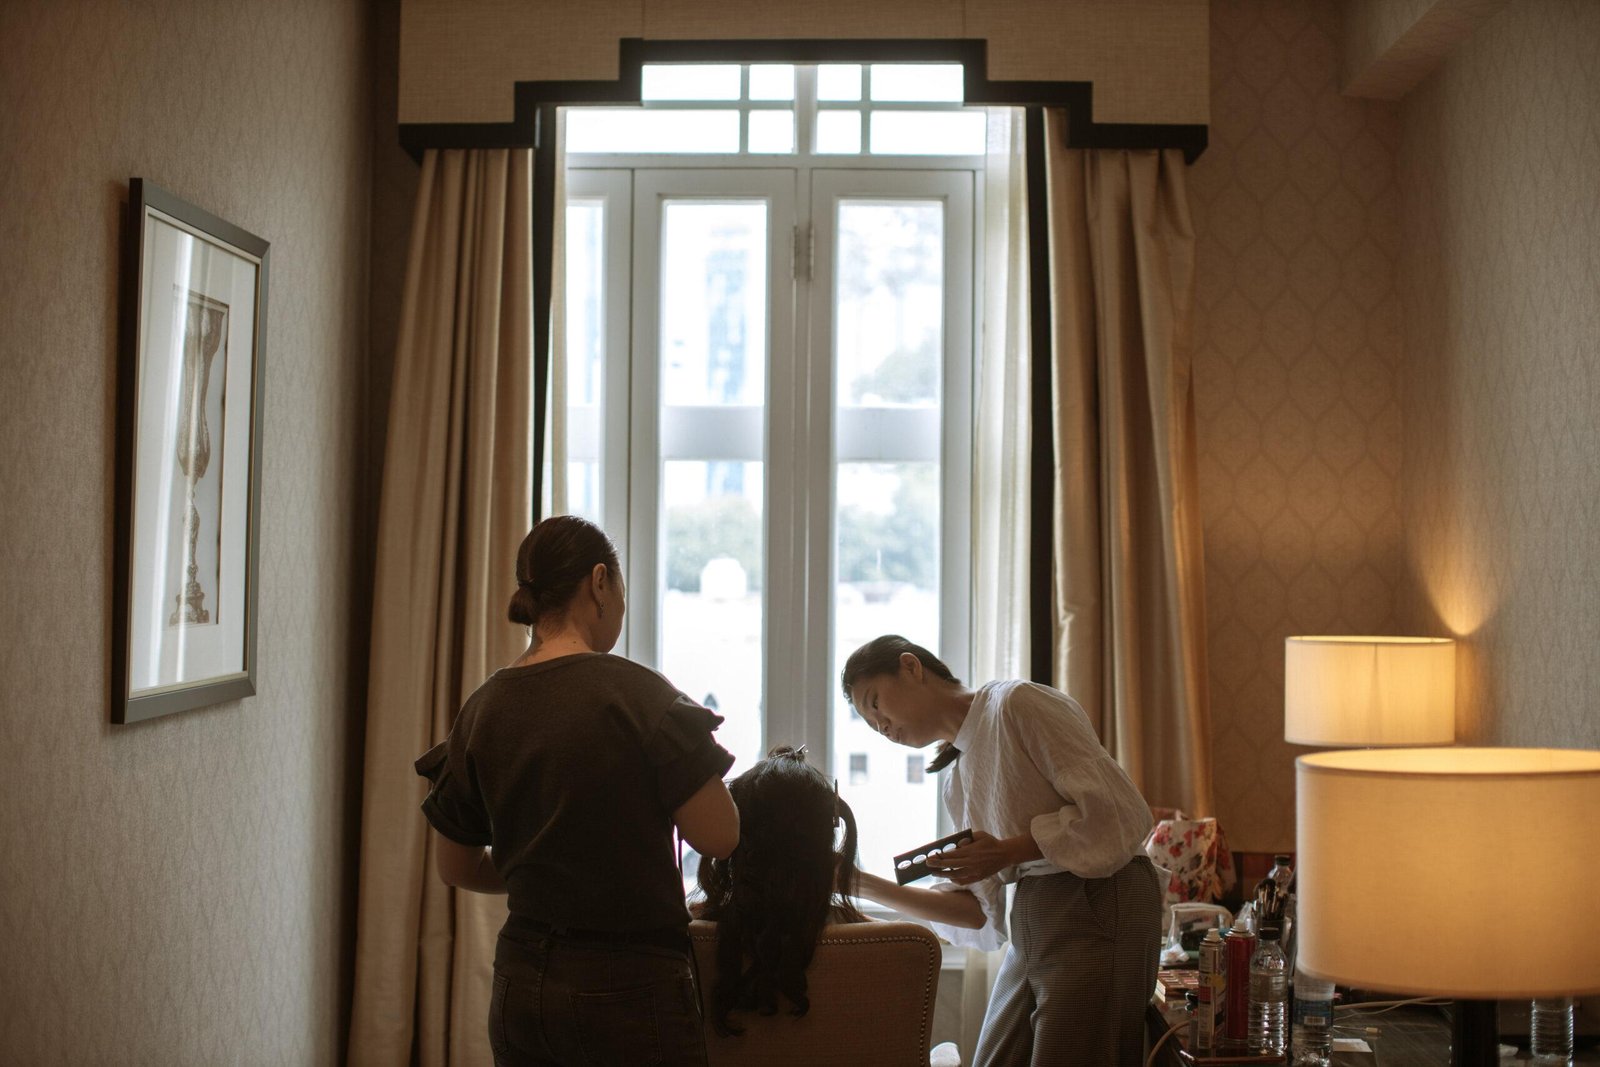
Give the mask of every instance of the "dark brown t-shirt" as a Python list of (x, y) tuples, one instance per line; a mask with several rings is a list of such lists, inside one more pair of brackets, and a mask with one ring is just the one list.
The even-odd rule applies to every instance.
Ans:
[(497, 671), (466, 701), (447, 739), (416, 761), (416, 770), (433, 783), (422, 810), (439, 833), (468, 846), (493, 845), (493, 862), (508, 885), (510, 913), (560, 927), (599, 931), (637, 931), (686, 926), (688, 918), (673, 842), (672, 813), (712, 778), (726, 774), (734, 758), (712, 738), (721, 718), (689, 699), (656, 672), (618, 656), (588, 653)]

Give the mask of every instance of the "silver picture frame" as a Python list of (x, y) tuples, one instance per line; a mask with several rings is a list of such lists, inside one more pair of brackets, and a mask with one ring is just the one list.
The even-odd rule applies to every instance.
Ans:
[(269, 242), (188, 203), (143, 178), (130, 179), (123, 275), (116, 470), (111, 721), (123, 724), (251, 696), (256, 692), (261, 472)]

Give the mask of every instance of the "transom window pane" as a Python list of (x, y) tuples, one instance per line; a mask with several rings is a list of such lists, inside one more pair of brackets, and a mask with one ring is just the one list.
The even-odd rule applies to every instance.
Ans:
[(787, 154), (795, 151), (795, 129), (794, 112), (789, 110), (754, 110), (749, 114), (748, 149), (751, 153), (769, 154)]
[(986, 142), (986, 116), (982, 110), (963, 110), (959, 111), (873, 111), (870, 115), (870, 145), (872, 154), (931, 155), (984, 155)]
[(863, 69), (860, 64), (822, 64), (817, 67), (817, 94), (820, 101), (857, 101), (862, 99), (862, 79)]
[(678, 110), (659, 108), (573, 108), (568, 114), (566, 133), (568, 153), (605, 153), (624, 152), (661, 153), (734, 154), (740, 151), (740, 113), (736, 110)]
[(661, 340), (661, 400), (668, 405), (758, 405), (764, 402), (766, 357), (767, 209), (764, 202), (669, 200), (663, 206)]
[(690, 65), (658, 64), (643, 66), (640, 93), (643, 100), (683, 100), (738, 101), (741, 97), (741, 68), (738, 64), (720, 65)]
[[(566, 110), (568, 154), (761, 155), (844, 155), (981, 156), (985, 150), (986, 118), (982, 110), (962, 108), (963, 68), (958, 64), (825, 64), (803, 68), (790, 64), (653, 64), (643, 68), (642, 107), (576, 107)], [(798, 96), (802, 70), (814, 76), (816, 95), (801, 103)], [(815, 126), (810, 145), (801, 145), (797, 131), (803, 126)]]
[(793, 65), (767, 64), (754, 64), (749, 69), (749, 99), (760, 101), (786, 101), (795, 99), (795, 69)]
[(818, 111), (816, 125), (816, 152), (820, 154), (859, 154), (862, 146), (862, 113), (854, 110), (830, 110)]
[(961, 102), (964, 98), (964, 68), (958, 64), (873, 64), (870, 69), (871, 99), (876, 101), (939, 102)]

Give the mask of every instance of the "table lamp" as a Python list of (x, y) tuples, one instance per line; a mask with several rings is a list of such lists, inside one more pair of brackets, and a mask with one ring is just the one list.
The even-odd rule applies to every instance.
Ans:
[(1600, 884), (1600, 853), (1586, 846), (1600, 805), (1600, 751), (1449, 747), (1334, 751), (1296, 759), (1297, 813), (1298, 965), (1309, 973), (1337, 983), (1401, 994), (1452, 997), (1452, 1064), (1491, 1067), (1499, 1061), (1495, 1000), (1600, 994), (1600, 956), (1592, 933), (1595, 887)]
[(1329, 747), (1371, 747), (1452, 744), (1455, 737), (1455, 641), (1442, 638), (1358, 636), (1288, 637), (1285, 642), (1285, 741), (1296, 744)]

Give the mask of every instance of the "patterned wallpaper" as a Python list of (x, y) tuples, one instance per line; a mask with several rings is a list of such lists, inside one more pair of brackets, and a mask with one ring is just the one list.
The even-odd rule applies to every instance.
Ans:
[(1595, 713), (1594, 681), (1600, 674), (1600, 282), (1600, 3), (1590, 0), (1513, 0), (1404, 102), (1400, 180), (1406, 204), (1403, 270), (1407, 354), (1404, 501), (1408, 586), (1407, 615), (1433, 631), (1463, 639), (1457, 735), (1478, 743), (1600, 748), (1600, 716)]
[(1399, 494), (1401, 472), (1400, 323), (1397, 282), (1399, 193), (1395, 173), (1399, 125), (1394, 105), (1339, 96), (1339, 3), (1334, 0), (1212, 0), (1211, 9), (1212, 122), (1209, 148), (1191, 171), (1190, 188), (1197, 235), (1196, 386), (1205, 539), (1216, 812), (1235, 849), (1266, 851), (1293, 846), (1293, 757), (1307, 751), (1282, 740), (1283, 638), (1300, 633), (1395, 633), (1402, 554)]
[(1508, 2), (1502, 0), (1358, 0), (1346, 9), (1343, 28), (1345, 41), (1342, 90), (1348, 95), (1398, 101), (1435, 70), (1445, 57)]
[[(369, 132), (367, 5), (360, 0), (219, 4), (195, 0), (9, 0), (0, 7), (0, 189), (0, 501), (0, 796), (0, 1059), (16, 1064), (314, 1064), (340, 1059), (342, 941), (347, 930), (351, 721), (356, 576), (367, 564), (354, 545), (365, 341)], [(109, 599), (120, 219), (129, 175), (142, 175), (272, 241), (266, 394), (258, 696), (242, 701), (120, 728), (108, 725)]]
[(1404, 34), (1413, 29), (1435, 8), (1452, 4), (1458, 0), (1419, 0), (1345, 0), (1340, 37), (1341, 53), (1341, 83), (1347, 84), (1394, 47)]

